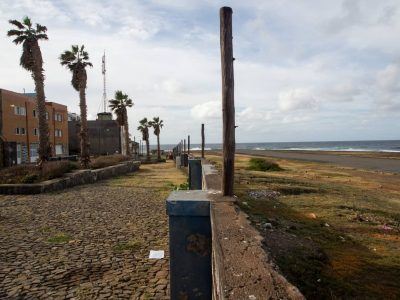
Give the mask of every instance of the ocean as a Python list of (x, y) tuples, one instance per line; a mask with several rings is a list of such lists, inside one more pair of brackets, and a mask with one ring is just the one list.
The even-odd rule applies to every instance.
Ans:
[[(379, 152), (400, 152), (400, 140), (382, 140), (378, 141), (331, 141), (309, 142), (285, 142), (263, 143), (236, 143), (236, 149), (245, 150), (290, 150), (294, 151), (298, 150), (319, 151), (356, 151)], [(222, 149), (222, 144), (217, 143), (206, 144), (205, 150), (218, 150)], [(165, 144), (160, 146), (162, 150), (170, 150), (176, 145)], [(191, 150), (200, 150), (201, 144), (191, 144)], [(153, 150), (156, 146), (155, 145), (151, 145)]]

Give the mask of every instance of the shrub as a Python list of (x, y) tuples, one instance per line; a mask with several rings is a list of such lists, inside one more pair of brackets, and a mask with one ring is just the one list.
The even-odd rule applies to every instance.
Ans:
[(39, 175), (37, 174), (29, 174), (25, 175), (21, 180), (21, 183), (26, 183), (26, 184), (30, 183), (34, 183), (35, 182), (39, 179)]
[(119, 154), (113, 154), (115, 155), (104, 156), (100, 156), (96, 158), (93, 159), (90, 164), (90, 167), (93, 169), (103, 168), (109, 166), (115, 165), (121, 162), (125, 161), (130, 160), (130, 157), (128, 156), (123, 155)]
[(78, 164), (70, 161), (54, 161), (52, 162), (45, 162), (42, 166), (41, 175), (41, 179), (46, 180), (48, 180), (61, 177), (66, 173), (70, 172), (73, 170), (78, 168)]
[(283, 170), (277, 163), (266, 160), (262, 158), (251, 158), (249, 162), (249, 166), (248, 168), (249, 170), (260, 171), (279, 171)]
[(38, 167), (34, 165), (15, 165), (17, 166), (8, 167), (0, 170), (0, 184), (9, 184), (24, 183), (23, 181), (29, 181), (25, 183), (30, 183), (35, 182), (33, 181), (32, 181), (35, 175), (39, 178), (40, 172), (40, 171)]

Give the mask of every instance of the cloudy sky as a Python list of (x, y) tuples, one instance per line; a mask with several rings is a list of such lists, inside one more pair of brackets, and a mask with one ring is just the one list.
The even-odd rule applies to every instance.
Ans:
[(118, 88), (128, 93), (136, 104), (129, 112), (130, 130), (132, 135), (138, 137), (136, 129), (138, 120), (144, 117), (160, 116), (165, 122), (162, 138), (162, 143), (174, 143), (191, 133), (193, 143), (200, 141), (200, 123), (205, 122), (207, 142), (221, 142), (221, 87), (219, 37), (219, 7), (226, 5), (233, 7), (235, 72), (235, 94), (237, 133), (237, 142), (307, 141), (334, 140), (400, 139), (400, 1), (346, 0), (342, 1), (320, 0), (275, 0), (220, 1), (214, 0), (106, 0), (102, 1), (88, 0), (1, 0), (0, 5), (0, 29), (4, 32), (0, 37), (0, 87), (15, 91), (33, 91), (34, 87), (30, 74), (18, 66), (21, 46), (15, 46), (6, 35), (8, 19), (20, 19), (27, 14), (32, 20), (48, 27), (49, 40), (41, 43), (46, 78), (45, 87), (47, 99), (68, 105), (70, 111), (78, 113), (78, 95), (70, 85), (71, 74), (59, 65), (58, 55), (72, 44), (85, 44), (94, 67), (88, 71), (88, 112), (93, 119), (100, 110), (102, 95), (101, 56), (105, 49), (107, 57), (107, 91), (110, 98)]

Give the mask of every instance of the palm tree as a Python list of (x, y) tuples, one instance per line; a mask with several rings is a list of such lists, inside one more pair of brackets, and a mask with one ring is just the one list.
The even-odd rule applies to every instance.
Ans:
[(142, 139), (146, 142), (147, 160), (150, 160), (150, 156), (149, 141), (149, 133), (148, 128), (151, 126), (148, 121), (147, 118), (143, 118), (143, 119), (139, 121), (140, 124), (137, 130), (141, 131), (142, 135)]
[(117, 122), (118, 122), (120, 126), (124, 126), (125, 142), (126, 151), (126, 155), (131, 155), (129, 144), (129, 129), (128, 122), (127, 107), (132, 107), (133, 105), (133, 101), (131, 100), (127, 94), (123, 94), (123, 92), (119, 90), (115, 92), (115, 99), (109, 100), (110, 105), (109, 106), (112, 111), (116, 114), (117, 118)]
[(74, 89), (79, 92), (80, 103), (81, 125), (80, 137), (81, 139), (80, 143), (81, 145), (81, 165), (87, 168), (90, 162), (89, 141), (88, 137), (87, 120), (87, 113), (86, 96), (85, 92), (87, 83), (87, 78), (86, 67), (92, 67), (92, 63), (89, 62), (89, 57), (88, 53), (84, 49), (84, 44), (80, 47), (77, 45), (72, 45), (71, 50), (67, 50), (60, 55), (59, 59), (62, 66), (66, 66), (72, 73), (72, 78), (71, 83)]
[(16, 37), (13, 41), (17, 45), (22, 43), (23, 50), (20, 60), (20, 65), (26, 70), (30, 71), (35, 84), (38, 114), (39, 130), (39, 163), (40, 165), (51, 156), (51, 149), (49, 141), (49, 129), (46, 117), (44, 83), (43, 64), (43, 60), (38, 41), (41, 40), (48, 40), (48, 37), (46, 33), (47, 29), (46, 27), (39, 24), (34, 27), (29, 17), (25, 17), (21, 22), (14, 20), (9, 20), (10, 25), (11, 24), (18, 28), (14, 29), (8, 31), (6, 35)]
[(161, 160), (160, 145), (160, 139), (159, 137), (161, 129), (163, 126), (163, 120), (159, 120), (161, 119), (158, 117), (154, 117), (152, 121), (149, 122), (149, 125), (153, 127), (154, 131), (154, 133), (157, 137), (157, 148), (158, 160)]

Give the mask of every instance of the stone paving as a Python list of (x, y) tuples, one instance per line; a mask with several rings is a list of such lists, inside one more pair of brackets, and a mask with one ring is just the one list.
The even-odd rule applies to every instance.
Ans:
[[(143, 166), (138, 173), (107, 181), (75, 188), (55, 193), (30, 196), (0, 196), (0, 299), (100, 299), (104, 298), (119, 299), (169, 299), (168, 258), (168, 221), (165, 212), (165, 199), (174, 183), (161, 180), (150, 182), (161, 173), (179, 172), (178, 176), (184, 176), (169, 163), (161, 167)], [(160, 260), (148, 259), (150, 249), (155, 250), (165, 250), (166, 257)]]

